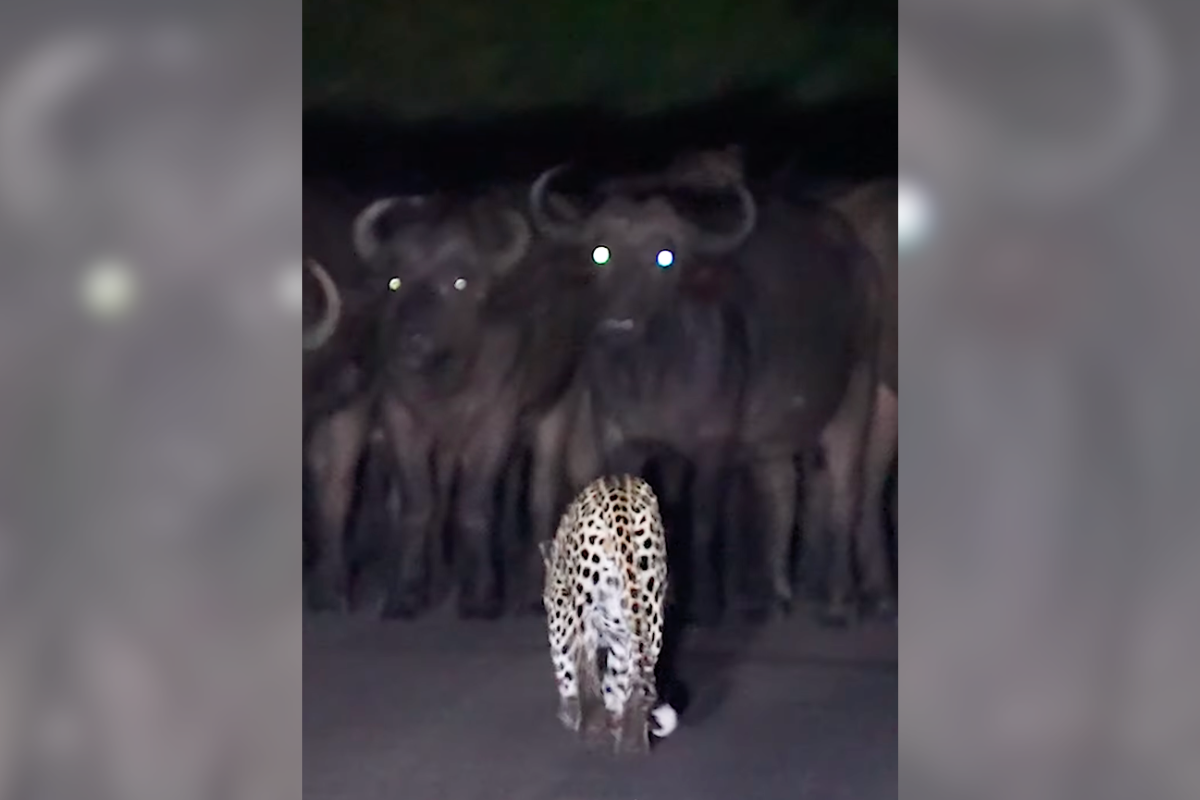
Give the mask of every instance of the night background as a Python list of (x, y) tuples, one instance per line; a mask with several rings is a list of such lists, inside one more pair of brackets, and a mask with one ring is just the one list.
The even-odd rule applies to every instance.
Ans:
[(752, 174), (798, 157), (804, 169), (839, 176), (894, 173), (896, 110), (896, 5), (888, 2), (695, 2), (684, 6), (659, 0), (595, 4), (454, 2), (342, 2), (307, 0), (304, 15), (305, 168), (310, 173), (330, 168), (371, 173), (365, 151), (371, 142), (382, 145), (370, 157), (399, 159), (396, 136), (405, 137), (409, 175), (417, 153), (432, 152), (440, 166), (462, 175), (517, 168), (522, 158), (539, 165), (567, 153), (592, 155), (738, 142), (757, 145), (746, 155)]

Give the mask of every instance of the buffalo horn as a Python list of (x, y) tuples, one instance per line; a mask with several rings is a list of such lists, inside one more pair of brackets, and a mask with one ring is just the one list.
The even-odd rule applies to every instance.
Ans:
[(538, 232), (552, 240), (568, 243), (579, 243), (583, 237), (580, 226), (563, 221), (553, 219), (546, 207), (546, 191), (550, 182), (568, 166), (564, 164), (560, 164), (543, 172), (530, 188), (530, 215)]
[(741, 221), (738, 227), (729, 232), (715, 233), (693, 226), (693, 245), (697, 251), (709, 253), (727, 252), (736, 248), (748, 237), (755, 227), (757, 219), (757, 206), (752, 194), (743, 184), (730, 187), (737, 195), (742, 209)]
[(311, 259), (305, 259), (304, 266), (312, 272), (321, 288), (326, 300), (324, 313), (320, 321), (304, 332), (303, 345), (305, 351), (315, 350), (324, 345), (333, 334), (340, 320), (342, 305), (341, 297), (336, 285), (327, 272), (319, 263)]
[(1095, 133), (1089, 138), (1066, 145), (1031, 146), (1027, 141), (1001, 151), (1000, 168), (995, 170), (996, 181), (1032, 200), (1066, 198), (1097, 191), (1096, 187), (1145, 151), (1160, 128), (1166, 99), (1168, 79), (1161, 34), (1147, 13), (1134, 2), (1082, 4), (1084, 8), (1099, 15), (1108, 39), (1109, 51), (1119, 86), (1112, 94), (1116, 110), (1108, 123), (1094, 126)]
[(375, 201), (366, 207), (358, 216), (353, 225), (353, 242), (356, 250), (361, 259), (368, 263), (372, 263), (379, 252), (380, 246), (379, 238), (376, 232), (376, 227), (381, 217), (398, 202), (398, 198), (391, 197)]

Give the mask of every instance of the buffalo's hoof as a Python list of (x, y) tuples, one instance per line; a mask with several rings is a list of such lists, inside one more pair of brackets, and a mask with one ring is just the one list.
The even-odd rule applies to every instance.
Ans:
[(695, 604), (691, 610), (690, 617), (692, 622), (701, 627), (715, 627), (719, 625), (721, 621), (721, 608), (715, 603), (709, 602)]
[(772, 610), (770, 606), (766, 604), (756, 603), (757, 604), (745, 606), (741, 610), (741, 618), (746, 622), (755, 625), (766, 623), (771, 618)]
[(895, 599), (887, 595), (878, 595), (864, 602), (864, 612), (867, 616), (881, 620), (890, 621), (897, 619), (898, 613)]
[(818, 615), (818, 620), (821, 625), (832, 628), (846, 628), (854, 621), (854, 609), (850, 603), (843, 600), (828, 602), (820, 611)]
[(347, 614), (349, 610), (349, 603), (344, 593), (339, 593), (336, 589), (326, 586), (315, 586), (307, 594), (307, 601), (306, 605), (309, 611), (319, 613), (326, 613)]
[(390, 595), (385, 602), (381, 615), (386, 619), (411, 619), (415, 617), (428, 607), (428, 592), (422, 589), (408, 589)]
[(473, 619), (494, 620), (501, 616), (502, 606), (496, 597), (460, 597), (458, 604), (459, 616), (465, 619)]

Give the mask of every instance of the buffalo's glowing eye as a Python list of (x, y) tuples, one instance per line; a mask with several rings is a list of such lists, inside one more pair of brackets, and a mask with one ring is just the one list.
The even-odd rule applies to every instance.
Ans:
[(465, 289), (467, 285), (467, 281), (463, 278), (460, 277), (454, 281), (453, 286), (456, 290), (461, 291)]
[(665, 249), (659, 251), (656, 258), (656, 261), (659, 267), (663, 269), (669, 268), (674, 263), (674, 255), (672, 251)]
[(602, 265), (608, 262), (610, 258), (610, 252), (608, 248), (604, 246), (597, 246), (592, 252), (592, 257), (594, 262), (599, 265)]
[(388, 286), (389, 290), (393, 291), (397, 291), (401, 286), (402, 282), (398, 277), (392, 277), (388, 282)]

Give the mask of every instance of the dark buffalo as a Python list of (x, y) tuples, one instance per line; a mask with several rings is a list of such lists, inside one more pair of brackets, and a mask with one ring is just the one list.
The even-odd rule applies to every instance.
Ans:
[(391, 198), (372, 203), (355, 222), (356, 249), (394, 288), (382, 324), (383, 370), (382, 413), (397, 456), (403, 498), (401, 524), (391, 540), (387, 569), (394, 570), (384, 614), (410, 615), (426, 605), (435, 578), (430, 571), (442, 562), (442, 531), (448, 521), (454, 532), (451, 541), (459, 573), (459, 609), (465, 616), (493, 616), (501, 608), (493, 526), (495, 493), (510, 456), (539, 412), (553, 403), (570, 379), (586, 317), (576, 296), (586, 283), (570, 264), (555, 264), (541, 253), (526, 220), (505, 195), (496, 191), (482, 196)]
[(350, 228), (359, 205), (351, 195), (327, 186), (306, 186), (304, 190), (303, 227), (304, 278), (303, 293), (305, 327), (303, 372), (305, 465), (315, 494), (316, 532), (310, 542), (313, 552), (313, 578), (310, 605), (319, 609), (342, 607), (347, 599), (347, 568), (344, 539), (346, 526), (355, 493), (355, 473), (365, 446), (369, 417), (375, 327), (382, 288), (355, 254), (350, 239)]
[[(716, 617), (720, 576), (713, 557), (716, 515), (721, 506), (723, 480), (731, 467), (746, 469), (766, 507), (770, 541), (771, 585), (776, 600), (788, 604), (792, 594), (788, 564), (796, 501), (795, 454), (813, 449), (838, 412), (837, 430), (864, 440), (874, 388), (878, 324), (878, 272), (844, 221), (824, 207), (802, 207), (774, 196), (759, 204), (729, 166), (729, 159), (691, 159), (662, 176), (612, 181), (587, 201), (571, 203), (547, 190), (561, 169), (546, 172), (531, 191), (531, 213), (539, 230), (568, 253), (566, 257), (593, 270), (599, 315), (579, 370), (574, 414), (583, 427), (574, 440), (592, 445), (590, 453), (569, 447), (570, 479), (576, 486), (604, 471), (642, 471), (649, 456), (664, 449), (685, 457), (692, 464), (692, 611), (705, 622)], [(853, 530), (861, 485), (861, 458), (834, 473), (837, 483), (830, 523), (838, 530)], [(703, 210), (702, 196), (731, 198), (737, 210)]]
[[(862, 520), (851, 541), (840, 542), (840, 547), (847, 551), (855, 544), (860, 561), (861, 585), (864, 599), (875, 603), (878, 611), (890, 614), (895, 588), (888, 552), (886, 532), (883, 527), (885, 490), (898, 447), (898, 329), (897, 310), (898, 288), (897, 183), (894, 179), (874, 181), (834, 193), (829, 200), (832, 206), (848, 220), (873, 257), (881, 276), (882, 300), (879, 309), (882, 327), (878, 353), (879, 383), (877, 387), (865, 459)], [(826, 458), (830, 463), (844, 462), (856, 454), (833, 453), (831, 448), (847, 447), (847, 443), (832, 439), (826, 443)], [(850, 575), (846, 572), (831, 574), (833, 592), (844, 595), (849, 593)], [(847, 565), (850, 559), (847, 553), (834, 562)]]

